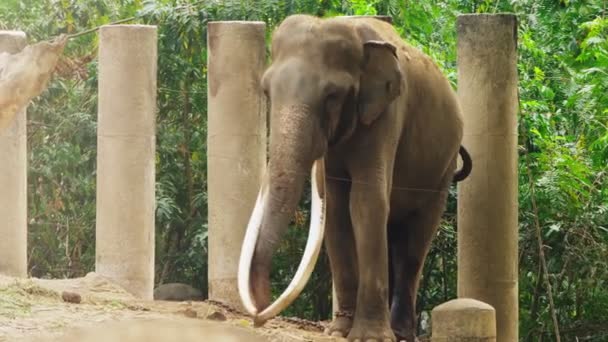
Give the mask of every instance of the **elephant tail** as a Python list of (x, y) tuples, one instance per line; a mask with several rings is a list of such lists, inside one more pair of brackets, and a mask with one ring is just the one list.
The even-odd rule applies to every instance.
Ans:
[(459, 153), (462, 159), (463, 163), (462, 167), (460, 170), (456, 171), (453, 177), (453, 181), (454, 183), (459, 182), (465, 179), (471, 173), (472, 167), (472, 160), (467, 150), (461, 145), (459, 151)]

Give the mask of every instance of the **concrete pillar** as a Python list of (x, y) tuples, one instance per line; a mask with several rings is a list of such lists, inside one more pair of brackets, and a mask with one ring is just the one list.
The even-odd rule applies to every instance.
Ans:
[[(16, 114), (12, 122), (4, 129), (0, 130), (0, 261), (0, 274), (18, 277), (27, 277), (27, 271), (27, 151), (26, 128), (26, 110), (24, 109)], [(12, 54), (20, 52), (26, 46), (26, 33), (19, 31), (0, 31), (0, 52), (7, 52)]]
[(496, 315), (493, 307), (483, 302), (467, 298), (460, 298), (442, 304), (433, 309), (432, 314), (432, 342), (489, 342), (496, 341)]
[(240, 308), (241, 302), (237, 287), (237, 273), (241, 247), (247, 225), (255, 203), (266, 165), (267, 126), (266, 103), (259, 82), (266, 63), (265, 42), (265, 24), (261, 22), (237, 21), (220, 21), (208, 23), (208, 135), (207, 139), (208, 169), (208, 244), (209, 251), (208, 268), (209, 298), (227, 303)]
[(464, 135), (463, 144), (472, 155), (473, 167), (471, 175), (458, 185), (458, 296), (478, 299), (491, 305), (496, 309), (497, 325), (497, 342), (518, 341), (518, 197), (517, 112), (518, 108), (517, 87), (517, 25), (515, 16), (507, 14), (490, 15), (485, 14), (459, 16), (457, 22), (458, 92), (464, 115)]
[(99, 48), (98, 148), (97, 165), (97, 215), (96, 238), (96, 272), (113, 280), (138, 297), (148, 300), (153, 298), (154, 269), (155, 203), (155, 127), (157, 63), (157, 26), (135, 25), (101, 26)]

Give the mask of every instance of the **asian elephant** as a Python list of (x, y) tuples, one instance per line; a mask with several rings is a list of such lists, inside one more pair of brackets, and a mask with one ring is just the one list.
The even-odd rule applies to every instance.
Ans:
[[(270, 101), (270, 139), (268, 168), (244, 239), (239, 268), (239, 290), (243, 304), (255, 317), (258, 325), (277, 314), (294, 300), (305, 285), (316, 261), (323, 238), (328, 253), (339, 309), (326, 333), (346, 337), (350, 341), (414, 341), (416, 324), (415, 303), (421, 269), (444, 210), (450, 184), (465, 178), (471, 170), (471, 158), (461, 145), (463, 122), (457, 98), (449, 83), (429, 57), (404, 42), (389, 23), (373, 18), (341, 18), (321, 19), (306, 15), (294, 15), (285, 19), (275, 31), (272, 40), (272, 62), (261, 77), (261, 86)], [(312, 167), (312, 199), (311, 230), (302, 262), (290, 286), (276, 302), (270, 305), (270, 274), (271, 258), (287, 228), (302, 193), (306, 178)], [(458, 155), (463, 159), (463, 169), (456, 171)]]

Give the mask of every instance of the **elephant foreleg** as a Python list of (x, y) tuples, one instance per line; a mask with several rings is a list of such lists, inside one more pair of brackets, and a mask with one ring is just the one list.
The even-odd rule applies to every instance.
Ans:
[(395, 341), (395, 337), (390, 327), (388, 307), (388, 264), (387, 231), (386, 227), (389, 209), (388, 189), (390, 185), (386, 179), (379, 179), (375, 182), (369, 180), (375, 178), (364, 174), (360, 179), (354, 177), (350, 197), (350, 209), (355, 237), (359, 272), (359, 284), (357, 296), (357, 303), (353, 327), (348, 337), (348, 341)]
[(338, 306), (335, 318), (325, 333), (335, 336), (345, 337), (350, 331), (356, 306), (358, 277), (357, 260), (353, 231), (350, 217), (348, 199), (351, 183), (343, 181), (341, 176), (338, 180), (329, 178), (326, 183), (328, 196), (325, 240), (325, 244), (330, 263)]

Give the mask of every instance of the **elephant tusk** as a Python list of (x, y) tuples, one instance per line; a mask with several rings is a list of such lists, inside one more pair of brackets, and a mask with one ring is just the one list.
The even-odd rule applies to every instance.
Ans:
[(251, 296), (250, 285), (250, 268), (257, 240), (259, 236), (262, 221), (264, 213), (264, 205), (267, 192), (267, 186), (262, 186), (258, 195), (255, 206), (249, 221), (243, 242), (239, 261), (238, 274), (238, 290), (244, 307), (251, 315), (255, 316), (258, 312)]
[[(299, 295), (304, 288), (310, 277), (314, 269), (322, 244), (324, 235), (326, 210), (325, 172), (324, 159), (322, 158), (314, 162), (311, 173), (311, 190), (312, 195), (311, 212), (311, 222), (306, 247), (302, 259), (294, 277), (286, 289), (277, 300), (259, 314), (255, 315), (255, 320), (257, 324), (261, 324), (277, 315), (291, 304)], [(247, 282), (244, 284), (248, 284), (249, 276), (247, 275)], [(320, 175), (319, 179), (317, 179), (317, 175)], [(252, 260), (250, 256), (248, 260)]]

